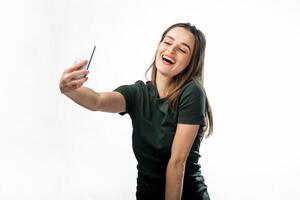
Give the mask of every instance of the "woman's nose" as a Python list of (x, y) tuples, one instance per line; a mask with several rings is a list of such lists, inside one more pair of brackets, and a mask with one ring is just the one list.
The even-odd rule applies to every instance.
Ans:
[(170, 53), (174, 53), (175, 51), (175, 46), (169, 46), (168, 50)]

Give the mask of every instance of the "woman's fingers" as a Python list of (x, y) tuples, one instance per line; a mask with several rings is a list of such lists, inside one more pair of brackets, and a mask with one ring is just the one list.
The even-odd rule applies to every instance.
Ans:
[(65, 73), (69, 73), (79, 69), (83, 66), (89, 61), (85, 60), (81, 60), (80, 62), (75, 64), (69, 68), (68, 68), (63, 72)]
[[(87, 81), (87, 77), (85, 76), (90, 72), (87, 70), (81, 70), (79, 69), (87, 63), (87, 60), (83, 60), (78, 63), (79, 64), (74, 64), (72, 67), (68, 68), (64, 71), (60, 80), (59, 86), (62, 93), (69, 92), (78, 88), (82, 86), (85, 81)], [(80, 74), (82, 78), (77, 78)]]
[(61, 93), (65, 93), (70, 92), (76, 89), (81, 87), (85, 81), (86, 82), (88, 79), (88, 77), (84, 77), (84, 78), (76, 80), (70, 81), (71, 82), (66, 82), (62, 80), (60, 86)]
[(67, 82), (71, 81), (75, 79), (76, 79), (77, 76), (81, 75), (85, 76), (90, 72), (87, 70), (78, 70), (80, 71), (75, 71), (68, 73), (63, 76), (63, 79)]
[(88, 77), (84, 77), (84, 78), (76, 80), (74, 80), (68, 83), (67, 86), (68, 87), (74, 89), (76, 89), (82, 86), (84, 82), (86, 82), (88, 79)]

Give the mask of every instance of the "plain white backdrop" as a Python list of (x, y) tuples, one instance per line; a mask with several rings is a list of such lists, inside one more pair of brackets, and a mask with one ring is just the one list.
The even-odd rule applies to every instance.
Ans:
[(204, 32), (207, 42), (205, 65), (205, 86), (214, 114), (214, 135), (208, 139), (203, 141), (200, 149), (202, 170), (212, 200), (265, 200), (300, 199), (300, 150), (298, 144), (300, 140), (299, 116), (300, 108), (299, 82), (300, 22), (300, 2), (295, 0), (256, 0), (234, 1), (210, 0), (124, 1), (108, 0), (104, 1), (88, 0), (75, 1), (59, 0), (38, 0), (18, 1), (13, 0), (0, 2), (0, 48), (1, 68), (0, 89), (1, 93), (0, 104), (0, 200), (135, 200), (136, 164), (131, 145), (131, 121), (128, 114), (123, 116), (110, 113), (93, 112), (81, 107), (60, 93), (58, 86), (59, 80), (64, 69), (72, 65), (77, 58), (91, 51), (93, 44), (97, 45), (86, 86), (98, 91), (111, 91), (120, 85), (133, 83), (137, 80), (145, 80), (144, 73), (150, 65), (161, 35), (166, 28), (175, 22), (191, 22)]

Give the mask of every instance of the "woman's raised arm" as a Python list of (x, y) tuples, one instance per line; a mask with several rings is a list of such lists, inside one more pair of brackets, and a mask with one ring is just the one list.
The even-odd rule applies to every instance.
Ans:
[(75, 79), (79, 74), (86, 75), (88, 74), (88, 70), (79, 70), (88, 61), (81, 61), (80, 63), (76, 64), (69, 68), (64, 71), (59, 83), (59, 87), (61, 92), (78, 104), (92, 111), (99, 111), (116, 113), (125, 111), (126, 105), (125, 99), (121, 93), (117, 92), (96, 92), (90, 88), (86, 87), (82, 87), (83, 83), (87, 81), (88, 78), (86, 77), (79, 79)]

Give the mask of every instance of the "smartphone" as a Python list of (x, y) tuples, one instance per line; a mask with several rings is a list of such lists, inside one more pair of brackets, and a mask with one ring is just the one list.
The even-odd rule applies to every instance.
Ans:
[[(80, 70), (84, 69), (88, 70), (91, 62), (92, 60), (92, 58), (96, 48), (96, 46), (95, 44), (91, 55), (90, 58), (86, 64), (80, 68)], [(80, 79), (85, 77), (85, 75), (79, 75), (75, 78), (78, 79)]]

